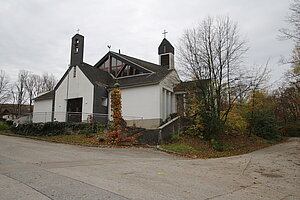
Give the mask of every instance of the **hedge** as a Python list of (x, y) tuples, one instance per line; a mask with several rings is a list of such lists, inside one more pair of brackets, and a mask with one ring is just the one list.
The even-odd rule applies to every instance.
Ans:
[(66, 134), (77, 134), (81, 133), (81, 131), (85, 133), (85, 134), (90, 133), (102, 132), (106, 127), (106, 125), (102, 124), (94, 123), (96, 124), (82, 123), (76, 123), (56, 122), (49, 122), (45, 123), (34, 123), (20, 124), (17, 126), (12, 126), (12, 131), (17, 134), (23, 135), (34, 136), (50, 136)]

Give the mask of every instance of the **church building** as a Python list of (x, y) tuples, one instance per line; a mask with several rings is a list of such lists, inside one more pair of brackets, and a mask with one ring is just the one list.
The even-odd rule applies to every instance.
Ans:
[(87, 64), (83, 61), (84, 45), (84, 36), (77, 34), (72, 37), (71, 56), (69, 67), (56, 86), (54, 90), (40, 95), (36, 98), (34, 103), (33, 122), (47, 122), (51, 121), (68, 122), (83, 122), (93, 120), (99, 122), (106, 123), (111, 119), (110, 106), (110, 94), (113, 88), (118, 86), (120, 88), (122, 97), (122, 114), (128, 125), (134, 125), (146, 128), (156, 128), (173, 113), (177, 112), (176, 96), (174, 89), (181, 81), (174, 67), (174, 48), (168, 40), (164, 38), (158, 48), (159, 65), (116, 52), (110, 51), (105, 55), (94, 65)]

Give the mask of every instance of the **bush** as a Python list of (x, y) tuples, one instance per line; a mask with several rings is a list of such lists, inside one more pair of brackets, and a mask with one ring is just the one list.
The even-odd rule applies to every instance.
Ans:
[(174, 134), (171, 136), (171, 140), (174, 141), (178, 141), (182, 139), (183, 138), (179, 135), (181, 134)]
[(270, 99), (266, 94), (257, 92), (253, 95), (251, 100), (249, 102), (248, 107), (248, 111), (246, 115), (247, 120), (249, 125), (250, 133), (252, 132), (256, 135), (265, 139), (273, 141), (277, 141), (281, 139), (281, 137), (279, 133), (279, 126), (276, 120), (274, 110), (275, 110), (275, 106)]
[(0, 121), (0, 131), (8, 131), (10, 129), (7, 123), (3, 121)]
[(9, 127), (13, 126), (14, 122), (15, 121), (9, 120), (7, 120), (6, 123)]
[(214, 150), (219, 151), (219, 152), (224, 151), (224, 146), (220, 143), (222, 142), (217, 141), (219, 140), (211, 139), (210, 142), (210, 144)]
[(225, 124), (226, 128), (227, 131), (224, 133), (228, 133), (236, 135), (240, 135), (246, 133), (246, 132), (248, 125), (247, 119), (244, 118), (241, 112), (243, 110), (237, 106), (233, 108), (231, 112), (229, 112), (227, 120)]
[(253, 119), (251, 125), (253, 126), (253, 130), (256, 135), (263, 138), (268, 140), (272, 140), (277, 141), (281, 139), (279, 132), (279, 127), (276, 122), (275, 117), (269, 116), (265, 114), (261, 113), (261, 115), (255, 117), (257, 118)]
[(300, 121), (295, 121), (297, 122), (290, 122), (284, 125), (282, 131), (284, 136), (293, 137), (300, 137)]
[(104, 130), (105, 125), (101, 124), (76, 123), (54, 122), (48, 122), (46, 123), (34, 123), (20, 124), (16, 127), (13, 128), (13, 131), (18, 134), (32, 136), (51, 136), (65, 134), (75, 134), (79, 132), (80, 133), (88, 135), (95, 132), (102, 130)]

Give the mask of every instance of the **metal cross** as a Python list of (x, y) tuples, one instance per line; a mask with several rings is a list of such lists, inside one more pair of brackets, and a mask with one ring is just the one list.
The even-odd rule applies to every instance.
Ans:
[(111, 45), (107, 45), (107, 46), (109, 49), (110, 52)]
[(78, 27), (77, 32), (79, 35), (80, 30)]
[(165, 29), (164, 32), (161, 34), (164, 34), (164, 38), (166, 38), (166, 35), (168, 32), (167, 33)]

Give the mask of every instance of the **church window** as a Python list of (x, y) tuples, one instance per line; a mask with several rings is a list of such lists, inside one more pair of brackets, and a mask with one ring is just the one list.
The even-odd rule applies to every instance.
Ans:
[(161, 58), (161, 65), (164, 66), (169, 67), (170, 63), (169, 65), (169, 55), (162, 55)]
[(117, 58), (111, 57), (111, 64), (110, 73), (115, 76), (117, 76), (117, 75), (124, 66), (126, 64), (121, 61), (116, 59)]
[[(111, 56), (110, 58), (106, 58), (108, 59), (100, 65), (99, 69), (110, 72), (110, 74), (111, 74), (116, 77), (123, 77), (128, 76), (135, 75), (143, 73), (143, 72), (128, 65), (114, 57)], [(124, 65), (126, 67), (123, 69)]]
[(116, 58), (112, 57), (111, 64), (112, 62), (112, 66), (116, 66), (117, 65), (117, 61)]
[(122, 65), (122, 62), (119, 60), (117, 60), (117, 65)]
[(74, 52), (77, 53), (78, 53), (79, 49), (79, 39), (76, 39), (75, 41), (74, 48)]
[(102, 103), (101, 101), (102, 106), (107, 106), (107, 98), (106, 97), (102, 97)]
[(74, 66), (73, 71), (73, 78), (77, 77), (76, 76), (76, 66)]
[(109, 63), (109, 59), (108, 59), (102, 64), (101, 64), (99, 68), (102, 70), (107, 71), (108, 71)]

